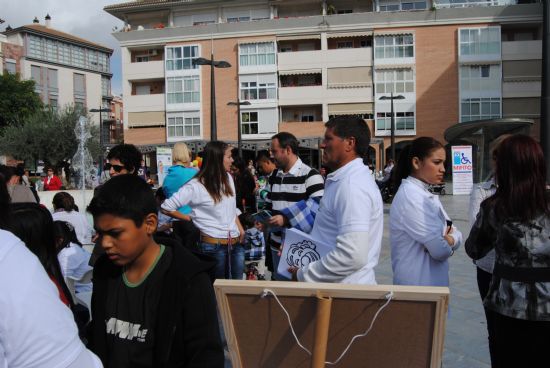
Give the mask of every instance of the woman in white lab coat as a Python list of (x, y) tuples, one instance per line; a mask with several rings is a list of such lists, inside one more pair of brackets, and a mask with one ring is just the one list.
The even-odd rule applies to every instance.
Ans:
[(393, 201), (390, 211), (390, 238), (392, 267), (394, 276), (393, 282), (400, 285), (449, 286), (449, 270), (448, 259), (462, 243), (462, 233), (455, 227), (443, 207), (437, 195), (433, 194), (428, 190), (429, 185), (442, 183), (444, 178), (446, 154), (443, 145), (435, 139), (428, 137), (419, 137), (403, 150), (397, 163), (395, 185), (398, 189)]

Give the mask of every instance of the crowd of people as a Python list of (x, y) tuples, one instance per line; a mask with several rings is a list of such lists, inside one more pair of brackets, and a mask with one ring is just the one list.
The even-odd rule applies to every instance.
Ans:
[[(153, 191), (138, 148), (125, 144), (112, 148), (107, 156), (110, 179), (98, 187), (86, 210), (93, 218), (93, 230), (69, 193), (59, 192), (53, 197), (53, 214), (40, 204), (14, 168), (0, 167), (0, 306), (5, 317), (0, 320), (0, 366), (47, 366), (74, 367), (223, 367), (224, 355), (212, 282), (216, 279), (263, 279), (270, 273), (273, 280), (374, 285), (384, 229), (383, 202), (373, 174), (364, 161), (370, 142), (370, 130), (362, 118), (341, 117), (328, 120), (322, 144), (323, 174), (301, 161), (298, 141), (291, 133), (281, 132), (272, 137), (269, 154), (260, 154), (255, 162), (243, 160), (228, 143), (213, 140), (204, 146), (200, 168), (191, 167), (191, 152), (183, 142), (173, 148), (173, 162), (161, 187)], [(419, 137), (402, 151), (397, 163), (389, 162), (383, 182), (391, 181), (395, 194), (390, 210), (389, 227), (393, 281), (396, 285), (449, 286), (449, 260), (464, 242), (467, 254), (476, 262), (479, 291), (486, 313), (492, 367), (540, 366), (550, 325), (550, 219), (544, 156), (538, 143), (528, 136), (502, 136), (491, 148), (495, 173), (489, 181), (473, 188), (470, 210), (472, 229), (466, 240), (442, 206), (438, 196), (430, 192), (428, 186), (444, 182), (446, 153), (443, 144), (430, 137)], [(288, 266), (289, 279), (277, 273), (286, 232), (293, 227), (331, 248), (319, 260), (300, 267)], [(92, 291), (91, 319), (81, 317), (75, 295)], [(82, 244), (95, 244), (93, 255), (82, 248)], [(48, 176), (44, 185), (55, 185), (55, 178)], [(93, 284), (83, 277), (93, 272)]]

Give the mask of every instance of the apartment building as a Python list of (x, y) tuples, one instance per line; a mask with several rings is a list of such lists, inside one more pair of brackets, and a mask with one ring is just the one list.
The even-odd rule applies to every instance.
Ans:
[(143, 0), (107, 6), (104, 10), (125, 22), (124, 30), (114, 34), (122, 48), (125, 141), (143, 146), (166, 145), (177, 141), (204, 142), (210, 138), (211, 69), (193, 62), (200, 57), (229, 62), (232, 67), (215, 69), (215, 84), (218, 139), (236, 142), (239, 117), (235, 106), (227, 106), (228, 102), (248, 102), (241, 106), (240, 127), (246, 149), (262, 149), (270, 136), (280, 131), (289, 131), (300, 138), (312, 163), (317, 163), (316, 149), (324, 131), (324, 122), (333, 116), (356, 115), (366, 119), (373, 135), (371, 158), (380, 167), (390, 149), (391, 121), (391, 101), (386, 98), (394, 94), (396, 147), (419, 136), (427, 135), (443, 140), (444, 129), (461, 122), (504, 117), (539, 118), (542, 38), (542, 6), (539, 1), (497, 0), (377, 0), (367, 1), (351, 0), (331, 1), (313, 0), (153, 1)]
[[(110, 108), (111, 97), (111, 81), (110, 60), (113, 50), (89, 41), (55, 29), (51, 23), (51, 18), (48, 14), (43, 25), (36, 17), (32, 24), (15, 28), (7, 27), (3, 34), (5, 40), (2, 44), (2, 51), (4, 55), (4, 62), (3, 69), (10, 73), (19, 73), (23, 79), (31, 79), (35, 81), (35, 87), (44, 104), (48, 105), (55, 109), (62, 108), (70, 103), (88, 109)], [(102, 118), (104, 122), (105, 131), (109, 131), (109, 126), (113, 120), (109, 116), (109, 112), (104, 112)], [(99, 115), (91, 113), (92, 119), (99, 124)]]

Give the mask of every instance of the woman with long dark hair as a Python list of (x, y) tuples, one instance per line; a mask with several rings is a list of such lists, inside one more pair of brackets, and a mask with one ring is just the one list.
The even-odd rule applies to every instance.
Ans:
[(398, 188), (390, 210), (390, 234), (391, 254), (394, 284), (428, 286), (449, 286), (449, 270), (448, 259), (460, 245), (462, 241), (462, 235), (458, 229), (453, 226), (437, 195), (430, 193), (428, 189), (430, 184), (439, 184), (444, 180), (446, 152), (441, 143), (431, 137), (421, 137), (416, 139), (408, 146), (403, 149), (398, 161), (395, 174), (395, 187)]
[(36, 255), (52, 281), (57, 287), (61, 301), (72, 309), (73, 303), (71, 295), (65, 283), (57, 257), (57, 251), (55, 242), (54, 225), (52, 216), (46, 208), (34, 203), (14, 203), (11, 207), (11, 223), (8, 230), (22, 240), (30, 251)]
[(533, 138), (523, 135), (514, 135), (504, 140), (496, 150), (496, 161), (495, 178), (497, 186), (495, 194), (483, 201), (475, 223), (466, 242), (465, 248), (468, 255), (476, 261), (486, 255), (491, 249), (495, 249), (496, 257), (491, 283), (483, 305), (489, 310), (488, 318), (492, 319), (490, 326), (493, 340), (493, 367), (536, 367), (548, 365), (548, 360), (546, 350), (550, 333), (550, 211), (548, 194), (546, 184), (546, 162), (540, 145)]
[(191, 217), (200, 232), (199, 248), (204, 253), (216, 257), (217, 263), (215, 273), (217, 278), (223, 278), (242, 279), (244, 268), (244, 250), (241, 243), (244, 232), (237, 216), (235, 192), (235, 185), (229, 172), (233, 161), (231, 154), (232, 147), (221, 141), (211, 141), (204, 147), (202, 167), (196, 176), (184, 185), (171, 197), (165, 201), (161, 207), (164, 213), (175, 218), (184, 219), (183, 214), (177, 210), (185, 205), (189, 205), (191, 209)]
[(231, 168), (231, 172), (234, 178), (236, 190), (237, 207), (243, 212), (257, 212), (255, 193), (256, 187), (256, 181), (247, 166), (243, 158), (236, 156)]

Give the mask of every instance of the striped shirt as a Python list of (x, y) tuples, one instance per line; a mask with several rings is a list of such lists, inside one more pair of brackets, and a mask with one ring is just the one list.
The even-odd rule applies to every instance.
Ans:
[[(266, 189), (268, 192), (266, 199), (267, 209), (277, 212), (294, 204), (299, 201), (306, 200), (311, 197), (322, 197), (324, 192), (324, 180), (317, 170), (313, 169), (304, 163), (303, 163), (299, 157), (287, 174), (280, 169), (270, 176)], [(271, 234), (271, 239), (277, 243), (281, 244), (281, 234), (276, 232)]]

